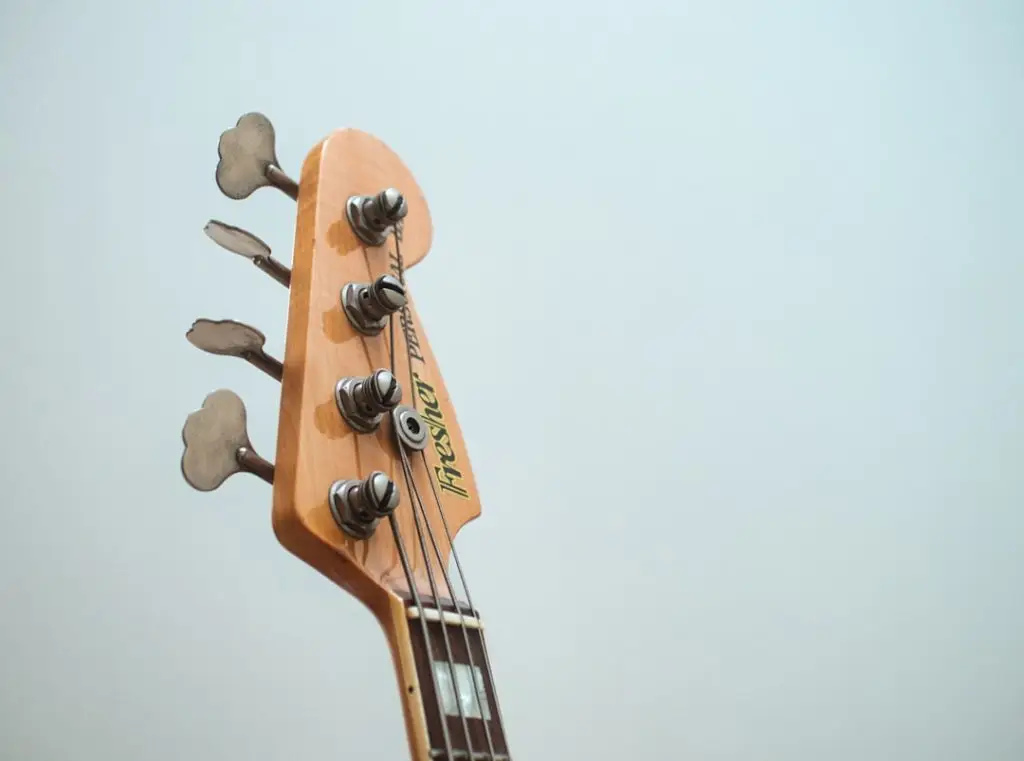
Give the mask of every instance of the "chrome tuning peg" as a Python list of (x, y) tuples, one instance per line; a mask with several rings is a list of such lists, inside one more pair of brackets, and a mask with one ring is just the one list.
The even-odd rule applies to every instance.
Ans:
[(215, 321), (202, 318), (195, 321), (186, 335), (187, 340), (199, 349), (212, 354), (242, 358), (278, 381), (282, 380), (283, 368), (282, 362), (264, 352), (265, 337), (260, 331), (248, 325), (232, 320), (223, 320)]
[(274, 466), (254, 452), (248, 437), (246, 426), (246, 411), (242, 400), (232, 391), (223, 388), (208, 395), (200, 409), (190, 413), (182, 430), (182, 438), (185, 447), (181, 462), (183, 478), (194, 488), (203, 492), (215, 490), (230, 476), (239, 472), (249, 472), (273, 484)]
[(406, 288), (399, 279), (392, 275), (384, 274), (371, 283), (349, 283), (342, 288), (341, 297), (342, 307), (351, 324), (360, 332), (367, 335), (378, 335), (387, 324), (387, 318), (404, 307), (408, 301)]
[(382, 471), (375, 471), (364, 480), (340, 480), (333, 483), (329, 490), (328, 501), (332, 516), (339, 528), (357, 539), (365, 539), (372, 535), (380, 520), (392, 514), (400, 502), (400, 492), (396, 484)]
[(216, 220), (210, 220), (204, 227), (205, 234), (212, 240), (226, 250), (251, 260), (256, 267), (286, 287), (290, 287), (291, 273), (289, 268), (272, 258), (270, 247), (261, 239), (245, 230)]
[(215, 175), (218, 187), (229, 199), (238, 200), (246, 198), (259, 188), (265, 186), (274, 186), (294, 200), (298, 198), (298, 184), (283, 172), (276, 157), (275, 134), (273, 126), (267, 117), (262, 114), (253, 112), (243, 115), (234, 127), (222, 133), (218, 145), (219, 160)]
[(346, 214), (351, 227), (359, 239), (371, 246), (380, 246), (385, 242), (389, 233), (404, 219), (408, 212), (408, 204), (400, 191), (394, 188), (388, 188), (372, 196), (362, 196), (358, 195), (350, 197), (346, 205)]
[(345, 377), (338, 381), (335, 388), (335, 400), (340, 413), (353, 430), (362, 433), (370, 433), (376, 430), (385, 414), (395, 409), (401, 401), (402, 389), (396, 377), (388, 369), (379, 369), (365, 377)]

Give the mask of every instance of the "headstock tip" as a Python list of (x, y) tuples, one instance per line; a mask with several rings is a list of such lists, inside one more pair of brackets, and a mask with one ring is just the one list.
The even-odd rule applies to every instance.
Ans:
[(402, 250), (406, 268), (416, 264), (427, 254), (432, 244), (433, 224), (425, 195), (410, 170), (396, 152), (375, 136), (357, 129), (347, 128), (334, 131), (308, 154), (303, 170), (303, 186), (311, 186), (318, 218), (336, 219), (351, 237), (351, 246), (378, 245), (375, 241), (361, 240), (353, 228), (359, 219), (353, 219), (350, 201), (357, 197), (380, 198), (383, 212), (402, 221)]

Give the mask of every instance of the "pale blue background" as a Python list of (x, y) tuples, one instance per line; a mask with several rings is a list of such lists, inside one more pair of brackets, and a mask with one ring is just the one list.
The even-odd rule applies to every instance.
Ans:
[(282, 164), (294, 174), (307, 150), (334, 127), (359, 126), (385, 138), (415, 171), (435, 212), (436, 249), (410, 280), (469, 442), (486, 513), (459, 541), (474, 595), (490, 626), (489, 640), (515, 760), (680, 759), (707, 761), (1020, 761), (1024, 756), (1024, 446), (1022, 102), (1024, 15), (1018, 2), (245, 3), (3, 2), (0, 20), (0, 202), (3, 281), (3, 508), (0, 512), (0, 759), (124, 760), (405, 759), (406, 747), (389, 657), (377, 626), (356, 602), (276, 546), (269, 524), (270, 489), (240, 476), (211, 496), (188, 491), (178, 472), (181, 422), (210, 389), (229, 386), (247, 400), (256, 447), (274, 453), (277, 386), (243, 363), (199, 354), (182, 337), (195, 316), (232, 317), (258, 325), (280, 355), (288, 295), (272, 281), (206, 241), (201, 228), (210, 216), (250, 228), (290, 261), (294, 204), (268, 190), (241, 204), (221, 198), (212, 180), (217, 135), (253, 108), (275, 120)]

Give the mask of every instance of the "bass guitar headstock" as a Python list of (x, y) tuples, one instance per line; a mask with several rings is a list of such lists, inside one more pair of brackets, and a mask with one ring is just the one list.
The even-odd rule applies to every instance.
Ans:
[[(355, 129), (337, 130), (309, 151), (297, 182), (282, 171), (276, 154), (274, 129), (265, 116), (248, 113), (220, 137), (216, 182), (228, 198), (243, 199), (262, 187), (274, 187), (297, 202), (292, 267), (274, 258), (270, 246), (251, 232), (211, 219), (204, 231), (216, 244), (248, 260), (290, 291), (284, 358), (269, 356), (261, 330), (229, 319), (198, 319), (186, 334), (188, 341), (205, 352), (242, 359), (281, 383), (276, 459), (273, 464), (256, 453), (246, 431), (246, 409), (231, 390), (215, 391), (186, 419), (181, 467), (186, 481), (201, 492), (215, 489), (235, 473), (247, 472), (273, 484), (273, 526), (280, 543), (368, 606), (383, 626), (395, 661), (411, 750), (415, 761), (510, 761), (478, 612), (474, 607), (453, 542), (460, 528), (481, 513), (479, 498), (455, 412), (411, 297), (406, 272), (429, 252), (433, 227), (424, 194), (400, 158), (377, 138)], [(457, 575), (449, 573), (449, 559), (454, 559)]]
[(406, 271), (423, 259), (431, 247), (432, 223), (424, 194), (400, 158), (377, 138), (353, 128), (335, 131), (309, 152), (297, 182), (284, 173), (277, 158), (274, 127), (265, 116), (250, 112), (220, 136), (216, 182), (226, 196), (237, 201), (264, 187), (276, 188), (297, 202), (293, 261), (290, 268), (272, 256), (271, 247), (255, 234), (213, 219), (203, 229), (217, 245), (243, 257), (291, 291), (283, 360), (265, 353), (262, 331), (229, 319), (198, 319), (186, 335), (189, 341), (206, 352), (241, 358), (281, 382), (277, 451), (274, 466), (256, 455), (244, 429), (245, 407), (226, 389), (213, 393), (185, 426), (182, 469), (188, 483), (203, 491), (215, 488), (234, 472), (249, 472), (273, 481), (273, 526), (282, 545), (376, 610), (394, 596), (453, 600), (446, 575), (452, 540), (462, 526), (481, 512), (463, 438), (445, 386), (409, 293)]

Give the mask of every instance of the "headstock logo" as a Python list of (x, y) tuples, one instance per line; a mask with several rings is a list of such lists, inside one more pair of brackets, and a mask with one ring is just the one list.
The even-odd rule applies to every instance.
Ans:
[(434, 449), (442, 464), (433, 467), (439, 485), (442, 490), (454, 494), (463, 499), (469, 499), (469, 492), (460, 484), (464, 477), (457, 467), (457, 456), (452, 444), (441, 408), (433, 387), (424, 380), (414, 371), (413, 375), (417, 397), (423, 403), (419, 411), (430, 429)]
[[(413, 359), (423, 365), (425, 361), (410, 310), (408, 304), (401, 309), (400, 322), (408, 348), (411, 371), (417, 398), (422, 403), (416, 406), (430, 430), (433, 447), (439, 458), (441, 464), (433, 467), (437, 482), (441, 490), (455, 495), (463, 499), (470, 499), (469, 491), (461, 484), (465, 477), (458, 468), (458, 460), (435, 389), (411, 367)], [(392, 253), (390, 257), (390, 270), (397, 276), (401, 276), (396, 255)]]

